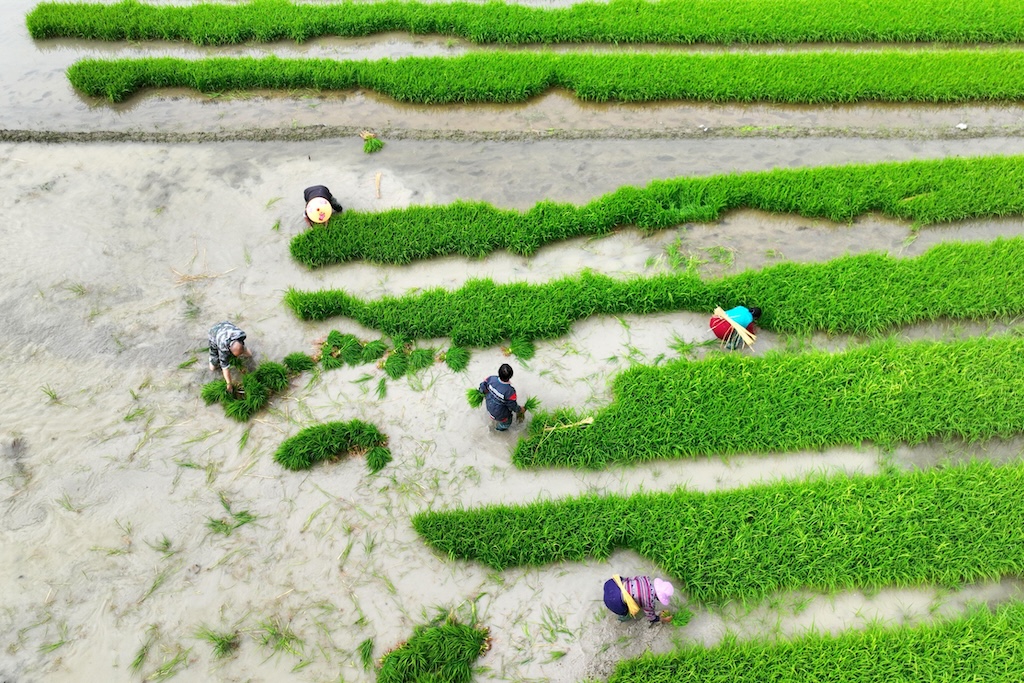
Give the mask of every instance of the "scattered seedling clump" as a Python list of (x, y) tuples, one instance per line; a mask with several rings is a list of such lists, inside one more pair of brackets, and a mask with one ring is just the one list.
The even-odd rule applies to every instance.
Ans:
[(466, 395), (467, 401), (472, 408), (478, 408), (484, 401), (485, 396), (480, 392), (478, 387), (471, 387), (466, 390)]
[(366, 458), (368, 467), (371, 473), (375, 473), (379, 471), (389, 464), (393, 459), (390, 449), (382, 446), (376, 446), (367, 451)]
[(410, 369), (410, 355), (403, 350), (395, 348), (387, 357), (383, 364), (383, 368), (387, 376), (393, 379), (398, 379), (405, 375)]
[(726, 681), (740, 683), (793, 680), (793, 672), (800, 672), (807, 680), (828, 681), (857, 681), (865, 683), (914, 683), (920, 681), (952, 683), (961, 679), (965, 671), (978, 682), (1016, 679), (1024, 660), (1024, 603), (1014, 602), (1001, 606), (993, 613), (984, 608), (974, 608), (964, 616), (930, 624), (892, 628), (872, 624), (865, 631), (851, 630), (834, 636), (812, 632), (792, 641), (742, 640), (728, 637), (715, 647), (687, 646), (672, 652), (657, 654), (647, 653), (641, 657), (619, 662), (607, 683), (676, 683), (680, 681)]
[[(596, 315), (648, 314), (683, 310), (710, 312), (717, 306), (756, 305), (765, 310), (759, 324), (769, 330), (804, 334), (812, 332), (869, 334), (904, 325), (944, 318), (973, 319), (1024, 314), (1024, 280), (1015, 276), (1024, 258), (1024, 239), (1018, 238), (983, 243), (948, 243), (935, 246), (916, 259), (903, 259), (876, 253), (846, 256), (822, 263), (779, 263), (766, 268), (706, 281), (690, 273), (619, 279), (588, 272), (537, 285), (524, 283), (496, 284), (490, 280), (472, 280), (457, 290), (432, 289), (421, 293), (363, 301), (337, 290), (306, 292), (290, 289), (284, 300), (300, 318), (311, 320), (343, 315), (390, 335), (416, 339), (449, 338), (457, 345), (489, 347), (508, 339), (520, 340), (553, 338), (567, 334), (575, 322)], [(512, 349), (530, 353), (520, 341)], [(842, 283), (841, 296), (837, 295), (836, 283)]]
[(381, 151), (385, 144), (374, 134), (364, 130), (359, 136), (364, 140), (364, 153), (371, 154)]
[(294, 236), (290, 246), (292, 257), (312, 268), (356, 259), (397, 265), (451, 254), (479, 258), (501, 248), (527, 257), (546, 244), (575, 237), (607, 234), (621, 227), (634, 226), (643, 230), (663, 230), (687, 223), (717, 221), (725, 211), (742, 208), (794, 214), (845, 223), (872, 211), (923, 225), (975, 218), (1024, 214), (1024, 156), (1008, 157), (981, 157), (791, 169), (657, 180), (643, 188), (626, 186), (581, 206), (543, 201), (525, 212), (499, 208), (487, 203), (461, 201), (447, 205), (410, 207), (379, 212), (346, 211), (324, 226)]
[(239, 635), (237, 631), (223, 632), (217, 632), (206, 626), (201, 626), (196, 633), (196, 637), (202, 640), (209, 642), (212, 647), (214, 659), (220, 659), (226, 657), (233, 653), (239, 647)]
[(862, 5), (835, 1), (815, 2), (811, 11), (799, 0), (735, 0), (728, 3), (675, 0), (622, 3), (583, 3), (563, 8), (533, 7), (493, 2), (486, 4), (401, 2), (312, 4), (265, 0), (238, 5), (160, 6), (125, 0), (117, 4), (41, 2), (27, 16), (27, 28), (34, 39), (72, 38), (113, 41), (172, 40), (204, 45), (235, 45), (247, 42), (304, 41), (323, 36), (358, 37), (393, 31), (454, 36), (480, 44), (627, 43), (662, 44), (713, 44), (867, 42), (1011, 43), (1024, 41), (1024, 12), (1019, 3), (994, 0), (977, 0), (951, 10), (944, 0), (917, 0), (912, 12), (898, 0), (880, 0)]
[[(275, 454), (274, 459), (285, 468), (291, 470), (299, 470), (308, 469), (318, 462), (337, 458), (352, 451), (370, 452), (379, 448), (386, 451), (387, 437), (374, 425), (358, 420), (347, 422), (331, 422), (306, 428), (282, 443)], [(377, 471), (385, 455), (378, 451), (373, 454), (373, 462), (368, 462), (372, 471)]]
[(518, 467), (563, 466), (597, 469), (612, 464), (719, 454), (808, 450), (871, 441), (887, 447), (898, 443), (916, 444), (935, 437), (974, 440), (1019, 435), (1024, 424), (1024, 407), (1013, 398), (1024, 392), (1024, 337), (1001, 336), (944, 343), (883, 341), (841, 352), (771, 353), (758, 357), (716, 353), (698, 362), (679, 360), (656, 366), (635, 365), (612, 380), (613, 402), (592, 415), (592, 424), (575, 426), (584, 417), (569, 409), (534, 415), (528, 438), (518, 443), (512, 459)]
[(384, 357), (388, 350), (387, 344), (382, 340), (375, 340), (366, 343), (363, 347), (361, 357), (361, 363), (367, 363), (374, 362)]
[(288, 355), (283, 359), (283, 363), (290, 373), (297, 374), (315, 369), (316, 363), (313, 358), (306, 354), (301, 352), (297, 352)]
[(423, 369), (429, 367), (435, 363), (436, 357), (436, 353), (435, 349), (427, 348), (416, 348), (409, 353), (408, 372), (412, 373)]
[(418, 626), (409, 640), (388, 652), (382, 657), (377, 675), (377, 683), (414, 683), (427, 680), (448, 683), (469, 683), (472, 677), (472, 667), (477, 658), (488, 650), (490, 641), (488, 629), (459, 623), (453, 617), (440, 624)]
[(260, 364), (254, 371), (243, 376), (241, 380), (241, 397), (228, 392), (225, 380), (216, 380), (204, 385), (201, 394), (206, 405), (221, 403), (226, 414), (234, 419), (242, 422), (247, 421), (255, 414), (264, 408), (273, 394), (285, 390), (289, 384), (289, 371), (285, 366), (274, 362), (267, 361)]
[(328, 335), (321, 349), (321, 363), (325, 370), (335, 369), (347, 365), (357, 365), (362, 363), (363, 347), (362, 343), (352, 334), (343, 334), (333, 329)]
[(529, 338), (518, 338), (511, 340), (509, 347), (509, 352), (523, 360), (529, 360), (533, 358), (536, 352), (534, 343)]
[(709, 494), (678, 490), (672, 493), (645, 493), (627, 497), (590, 495), (571, 499), (441, 512), (429, 511), (414, 516), (414, 527), (431, 546), (453, 559), (476, 560), (496, 569), (608, 558), (617, 547), (631, 549), (654, 562), (676, 580), (692, 601), (759, 599), (774, 592), (807, 588), (828, 591), (928, 584), (953, 585), (1021, 573), (1024, 562), (1024, 534), (1019, 521), (1024, 511), (1024, 465), (995, 466), (979, 462), (904, 475), (854, 476), (768, 484)]

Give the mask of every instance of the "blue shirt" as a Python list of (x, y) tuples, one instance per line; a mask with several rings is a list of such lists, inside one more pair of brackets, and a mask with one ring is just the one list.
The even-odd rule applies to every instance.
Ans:
[(753, 321), (753, 316), (750, 310), (743, 306), (738, 306), (726, 311), (726, 315), (743, 328), (747, 328)]
[(505, 422), (511, 419), (513, 413), (519, 413), (520, 409), (516, 401), (516, 391), (513, 386), (500, 380), (497, 376), (489, 376), (479, 385), (478, 390), (485, 395), (486, 408), (493, 419)]

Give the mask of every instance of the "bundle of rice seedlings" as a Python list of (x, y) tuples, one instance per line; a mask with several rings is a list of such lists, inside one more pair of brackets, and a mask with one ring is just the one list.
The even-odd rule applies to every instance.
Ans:
[(454, 346), (446, 351), (444, 355), (444, 361), (450, 369), (456, 372), (460, 372), (466, 369), (470, 358), (470, 354), (468, 350), (462, 347)]
[(391, 452), (387, 447), (378, 446), (370, 449), (366, 455), (367, 464), (371, 473), (375, 473), (382, 469), (393, 460)]
[(288, 355), (283, 359), (283, 363), (290, 373), (297, 374), (314, 369), (317, 363), (307, 354), (301, 352), (297, 352)]
[(477, 387), (473, 387), (466, 390), (466, 398), (471, 408), (478, 408), (484, 402), (484, 396)]
[(477, 658), (488, 650), (490, 645), (489, 632), (486, 628), (461, 624), (452, 619), (442, 624), (417, 627), (409, 640), (398, 647), (388, 652), (382, 657), (377, 675), (377, 683), (412, 683), (422, 681), (434, 681), (448, 683), (469, 683), (472, 677), (472, 667)]
[(435, 357), (436, 353), (434, 349), (425, 348), (419, 348), (413, 350), (409, 355), (409, 372), (414, 372), (433, 365), (436, 359)]
[(409, 369), (409, 355), (396, 349), (390, 353), (384, 363), (383, 368), (386, 374), (393, 379), (398, 379), (405, 375)]
[[(285, 468), (291, 470), (307, 469), (317, 462), (336, 458), (353, 450), (364, 450), (368, 452), (387, 443), (387, 438), (375, 425), (358, 420), (347, 422), (331, 422), (307, 428), (282, 443), (274, 455), (274, 459)], [(377, 452), (374, 457), (376, 463), (381, 462), (383, 455)]]
[(535, 354), (535, 348), (534, 344), (531, 340), (524, 338), (511, 339), (509, 347), (510, 352), (523, 360), (529, 360), (533, 358)]
[(361, 354), (361, 363), (368, 363), (376, 361), (383, 357), (388, 352), (388, 345), (381, 339), (368, 342), (363, 346)]
[(364, 153), (369, 154), (376, 153), (383, 149), (384, 144), (375, 134), (368, 131), (361, 131), (360, 136), (364, 141)]

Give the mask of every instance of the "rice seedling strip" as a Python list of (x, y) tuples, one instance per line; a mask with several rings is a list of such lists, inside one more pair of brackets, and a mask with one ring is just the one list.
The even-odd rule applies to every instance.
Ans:
[(578, 422), (584, 416), (572, 410), (535, 413), (527, 438), (518, 443), (512, 458), (518, 467), (564, 466), (597, 469), (612, 464), (719, 454), (781, 452), (860, 444), (866, 440), (886, 447), (899, 443), (915, 444), (937, 437), (972, 441), (1019, 434), (1024, 428), (1024, 406), (1018, 398), (1024, 394), (1024, 338), (1010, 335), (946, 343), (882, 341), (836, 353), (818, 351), (796, 354), (778, 352), (759, 357), (715, 353), (698, 362), (680, 360), (657, 366), (635, 366), (613, 378), (613, 402), (592, 414), (593, 423), (585, 427), (564, 427)]
[(145, 5), (131, 0), (109, 5), (93, 3), (40, 3), (26, 16), (29, 33), (36, 39), (61, 37), (103, 40), (177, 40), (204, 46), (285, 40), (301, 42), (320, 36), (363, 36), (390, 31), (457, 36), (478, 44), (593, 43), (651, 43), (674, 44), (711, 43), (897, 42), (994, 43), (1024, 40), (1024, 7), (1012, 0), (981, 0), (953, 5), (943, 0), (919, 0), (910, 6), (897, 0), (873, 2), (843, 2), (836, 0), (735, 0), (725, 3), (710, 0), (665, 0), (658, 2), (583, 3), (564, 8), (534, 8), (496, 1), (487, 4), (398, 2), (316, 4), (293, 3), (280, 0), (257, 0), (250, 3), (226, 6), (206, 3), (182, 7)]
[(655, 181), (643, 188), (626, 186), (582, 206), (545, 201), (524, 212), (500, 209), (484, 202), (461, 202), (440, 206), (417, 206), (380, 212), (345, 211), (332, 217), (328, 225), (296, 235), (290, 246), (292, 257), (312, 268), (356, 259), (392, 264), (449, 255), (480, 257), (500, 249), (527, 256), (545, 244), (574, 237), (607, 234), (620, 227), (635, 226), (644, 230), (666, 229), (687, 223), (717, 220), (726, 210), (748, 208), (847, 222), (870, 211), (921, 224), (943, 223), (971, 218), (1024, 214), (1024, 156), (959, 158), (894, 163), (777, 170)]
[(728, 638), (715, 647), (687, 646), (674, 652), (645, 655), (619, 662), (608, 683), (675, 683), (679, 681), (728, 681), (732, 683), (761, 683), (765, 681), (794, 680), (794, 672), (801, 672), (799, 680), (812, 680), (825, 683), (856, 680), (862, 683), (953, 683), (967, 679), (981, 681), (1008, 681), (1017, 678), (1024, 664), (1024, 603), (1014, 602), (1000, 606), (994, 613), (979, 607), (960, 617), (925, 625), (890, 628), (871, 626), (865, 631), (853, 630), (834, 636), (811, 632), (794, 640), (764, 640), (744, 641)]
[[(275, 453), (274, 458), (280, 465), (290, 470), (298, 470), (307, 469), (317, 462), (336, 458), (355, 449), (367, 451), (383, 448), (387, 442), (387, 438), (375, 425), (358, 420), (353, 420), (348, 422), (330, 422), (306, 428), (283, 442)], [(374, 454), (375, 462), (383, 461), (389, 454), (378, 452)]]
[(650, 559), (676, 580), (692, 602), (757, 599), (779, 591), (800, 589), (835, 590), (933, 584), (951, 585), (1021, 573), (1024, 568), (1024, 530), (1019, 521), (1024, 513), (1024, 464), (999, 467), (977, 462), (965, 465), (908, 474), (822, 478), (798, 482), (781, 482), (710, 494), (683, 491), (639, 494), (627, 497), (591, 495), (529, 504), (419, 513), (412, 521), (417, 531), (432, 547), (452, 558), (478, 561), (496, 569), (608, 558), (616, 548), (628, 548)]
[[(284, 301), (302, 319), (317, 320), (343, 315), (390, 335), (416, 339), (450, 338), (454, 345), (488, 347), (508, 339), (529, 340), (559, 337), (568, 333), (575, 322), (596, 315), (646, 314), (686, 310), (710, 313), (716, 306), (755, 305), (765, 310), (759, 324), (766, 329), (785, 332), (874, 333), (897, 326), (944, 318), (977, 319), (1024, 314), (1024, 281), (1018, 275), (1024, 259), (1024, 239), (1017, 238), (986, 243), (948, 243), (935, 246), (917, 258), (905, 259), (874, 253), (841, 257), (827, 262), (806, 264), (788, 262), (708, 281), (688, 272), (623, 279), (587, 272), (538, 285), (523, 283), (497, 284), (490, 280), (472, 280), (458, 290), (433, 289), (401, 296), (364, 301), (340, 290), (288, 291)], [(520, 340), (515, 347), (522, 351), (527, 347)]]
[(920, 102), (933, 103), (1015, 101), (1024, 100), (1024, 54), (1016, 49), (986, 50), (897, 50), (854, 52), (726, 53), (585, 53), (477, 52), (458, 57), (422, 57), (351, 61), (240, 57), (191, 60), (170, 57), (109, 60), (83, 59), (70, 66), (67, 73), (71, 84), (82, 93), (119, 102), (145, 88), (188, 87), (204, 93), (261, 89), (334, 91), (367, 88), (402, 102), (429, 104), (480, 103), (520, 103), (554, 88), (564, 88), (584, 102), (646, 102), (670, 100), (810, 104), (865, 102)]

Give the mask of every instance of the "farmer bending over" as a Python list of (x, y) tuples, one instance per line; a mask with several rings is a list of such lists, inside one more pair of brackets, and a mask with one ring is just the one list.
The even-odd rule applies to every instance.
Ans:
[(671, 583), (658, 578), (652, 579), (647, 576), (623, 577), (615, 575), (604, 583), (604, 603), (609, 610), (618, 615), (619, 621), (626, 621), (635, 616), (642, 610), (650, 625), (660, 622), (669, 623), (673, 617), (663, 610), (660, 616), (656, 611), (656, 602), (667, 608), (675, 589)]
[(343, 209), (341, 205), (334, 197), (326, 186), (318, 185), (304, 189), (304, 199), (306, 203), (304, 217), (309, 226), (326, 224), (334, 212), (341, 213)]
[(485, 395), (485, 402), (488, 413), (495, 422), (497, 431), (507, 431), (511, 425), (514, 414), (522, 418), (525, 410), (516, 403), (516, 389), (508, 383), (513, 374), (513, 370), (509, 364), (501, 364), (497, 376), (488, 376), (478, 387), (479, 392)]
[(246, 333), (232, 323), (225, 321), (216, 324), (209, 331), (209, 350), (210, 370), (214, 371), (221, 368), (228, 392), (233, 390), (230, 369), (230, 362), (233, 357), (244, 357), (251, 358), (251, 353), (245, 346)]
[[(714, 315), (710, 320), (710, 328), (718, 339), (723, 340), (726, 348), (732, 350), (739, 348), (745, 343), (727, 319)], [(726, 316), (752, 334), (756, 333), (755, 323), (761, 316), (761, 309), (756, 307), (748, 308), (744, 306), (737, 306), (725, 312)]]

